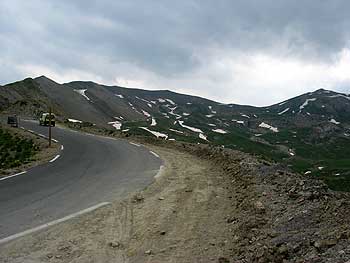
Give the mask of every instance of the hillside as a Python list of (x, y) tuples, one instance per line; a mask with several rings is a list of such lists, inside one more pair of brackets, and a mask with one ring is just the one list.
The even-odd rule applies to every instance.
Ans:
[(231, 104), (224, 104), (198, 97), (180, 94), (166, 90), (153, 91), (101, 85), (91, 82), (76, 81), (63, 84), (59, 84), (43, 76), (35, 79), (27, 79), (0, 87), (0, 106), (3, 111), (16, 113), (29, 116), (36, 116), (42, 111), (47, 111), (48, 106), (52, 106), (61, 121), (69, 120), (79, 124), (83, 122), (113, 130), (117, 133), (133, 135), (154, 136), (164, 139), (200, 143), (208, 143), (247, 152), (286, 164), (293, 170), (302, 173), (311, 174), (323, 178), (331, 188), (338, 190), (350, 190), (350, 99), (348, 95), (322, 89), (302, 95), (268, 107), (256, 107)]
[(39, 147), (35, 145), (33, 141), (26, 138), (21, 138), (10, 133), (8, 130), (4, 129), (0, 125), (0, 170), (2, 171), (7, 169), (14, 168), (21, 165), (21, 164), (28, 163), (38, 150)]

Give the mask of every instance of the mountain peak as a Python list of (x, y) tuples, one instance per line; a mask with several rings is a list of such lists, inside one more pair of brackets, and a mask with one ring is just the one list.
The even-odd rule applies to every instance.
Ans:
[(33, 79), (36, 80), (44, 80), (56, 82), (54, 81), (53, 80), (49, 78), (44, 75), (42, 75)]
[(34, 80), (40, 83), (40, 82), (51, 83), (59, 84), (53, 80), (49, 78), (44, 75), (41, 75), (41, 76), (34, 78)]

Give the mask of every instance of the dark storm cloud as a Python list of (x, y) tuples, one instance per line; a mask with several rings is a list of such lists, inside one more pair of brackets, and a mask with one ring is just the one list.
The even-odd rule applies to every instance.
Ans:
[(113, 0), (93, 1), (25, 1), (3, 0), (0, 4), (0, 84), (22, 77), (17, 67), (23, 64), (39, 65), (47, 67), (57, 72), (73, 69), (83, 71), (92, 71), (103, 79), (112, 79), (113, 71), (111, 65), (126, 63), (165, 78), (174, 78), (194, 71), (206, 65), (210, 59), (215, 59), (215, 53), (240, 54), (259, 53), (293, 57), (304, 60), (317, 61), (330, 61), (343, 49), (349, 46), (350, 10), (350, 2), (346, 0), (307, 0), (303, 1), (285, 0), (225, 0), (213, 1), (209, 0), (159, 1), (117, 1)]

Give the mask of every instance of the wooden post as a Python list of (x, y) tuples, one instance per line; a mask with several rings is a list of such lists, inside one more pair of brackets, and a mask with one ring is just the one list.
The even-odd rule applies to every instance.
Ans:
[(52, 136), (51, 133), (51, 116), (52, 110), (50, 106), (49, 111), (49, 147), (51, 147), (51, 139), (52, 141), (51, 136)]

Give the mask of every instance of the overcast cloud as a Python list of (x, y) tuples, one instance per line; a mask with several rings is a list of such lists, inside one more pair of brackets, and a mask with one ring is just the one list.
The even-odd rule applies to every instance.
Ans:
[(198, 95), (222, 102), (258, 105), (268, 105), (305, 92), (323, 88), (346, 92), (350, 92), (350, 2), (346, 0), (306, 0), (302, 1), (288, 0), (197, 0), (160, 1), (154, 0), (124, 1), (120, 0), (88, 1), (48, 1), (30, 0), (26, 1), (2, 0), (0, 4), (0, 85), (30, 76), (45, 75), (60, 83), (76, 80), (90, 80), (105, 84), (111, 84), (148, 89), (168, 89), (185, 93)]

